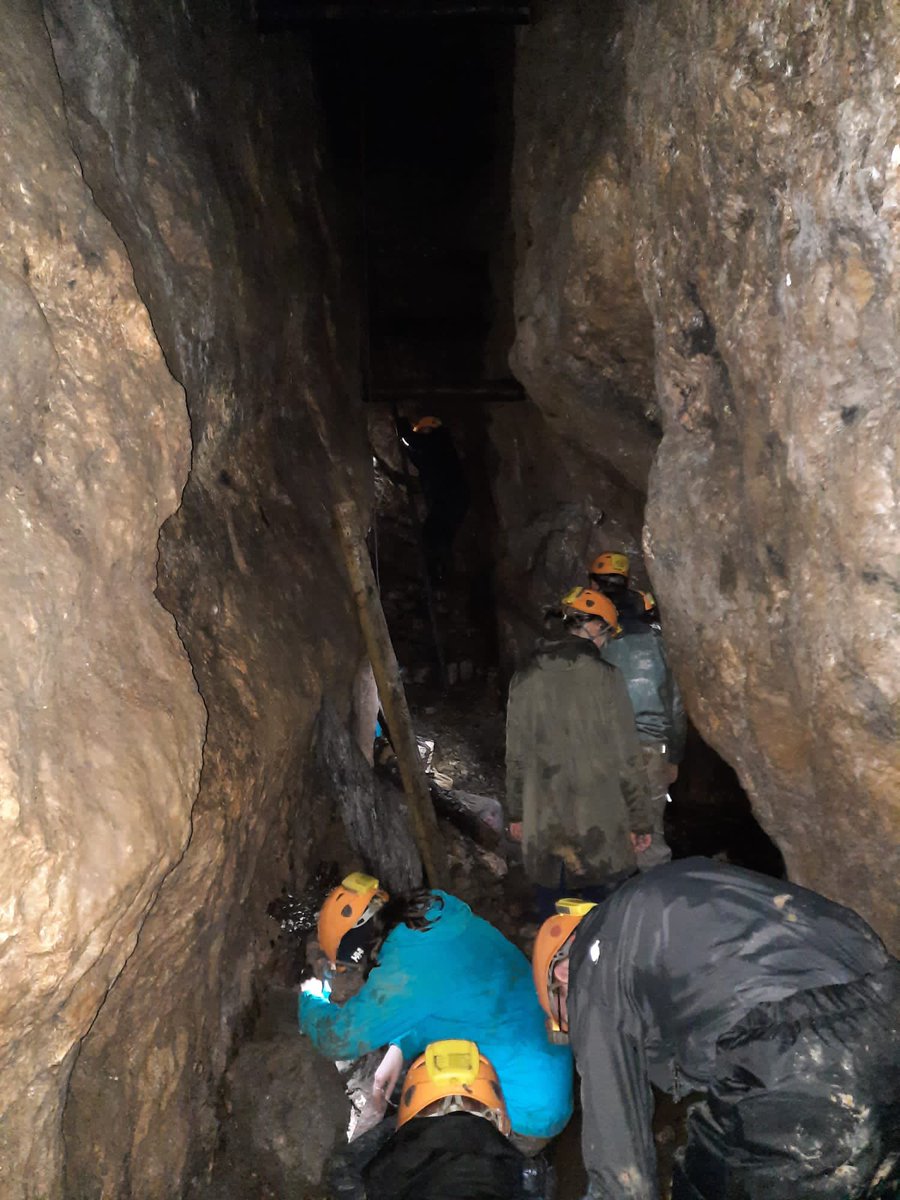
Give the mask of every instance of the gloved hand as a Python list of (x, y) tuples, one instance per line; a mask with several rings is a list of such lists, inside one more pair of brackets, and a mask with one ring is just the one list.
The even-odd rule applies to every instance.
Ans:
[(330, 986), (327, 981), (323, 981), (313, 975), (303, 981), (300, 986), (300, 992), (302, 996), (308, 996), (322, 1000), (327, 1001), (330, 994)]

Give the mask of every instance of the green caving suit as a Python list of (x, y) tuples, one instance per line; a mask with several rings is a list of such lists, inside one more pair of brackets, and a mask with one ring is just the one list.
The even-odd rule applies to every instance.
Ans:
[(622, 674), (604, 661), (591, 642), (566, 633), (561, 639), (540, 643), (530, 664), (515, 674), (510, 685), (507, 714), (507, 809), (510, 821), (522, 821), (525, 870), (532, 883), (551, 888), (560, 884), (560, 864), (564, 864), (567, 883), (595, 885), (636, 865), (629, 834), (650, 832), (652, 821), (649, 790), (631, 704)]

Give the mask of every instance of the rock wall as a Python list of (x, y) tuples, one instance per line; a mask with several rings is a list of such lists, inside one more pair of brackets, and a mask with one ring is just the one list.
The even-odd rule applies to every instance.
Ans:
[(543, 613), (556, 608), (561, 597), (575, 585), (587, 583), (586, 564), (605, 548), (624, 549), (631, 553), (637, 580), (646, 581), (639, 556), (645, 493), (629, 485), (601, 460), (569, 439), (558, 436), (535, 403), (498, 406), (491, 418), (490, 433), (499, 466), (493, 476), (494, 500), (501, 519), (498, 523), (500, 542), (494, 577), (497, 600), (501, 664), (508, 675), (532, 653), (536, 639), (545, 633)]
[(12, 36), (0, 52), (7, 79), (3, 322), (17, 351), (5, 367), (7, 451), (19, 484), (7, 491), (4, 545), (16, 566), (3, 590), (7, 635), (2, 678), (10, 694), (3, 818), (9, 824), (14, 870), (3, 874), (5, 937), (1, 1022), (13, 1035), (2, 1095), (22, 1097), (2, 1118), (2, 1197), (173, 1197), (208, 1163), (217, 1130), (216, 1097), (236, 1037), (253, 1008), (255, 978), (271, 951), (266, 902), (286, 884), (300, 885), (330, 816), (305, 793), (306, 756), (323, 693), (345, 715), (361, 650), (343, 572), (330, 530), (330, 498), (340, 489), (365, 502), (368, 470), (361, 423), (353, 413), (355, 326), (331, 197), (304, 48), (294, 39), (261, 40), (238, 5), (51, 0), (41, 12), (27, 0), (4, 0)]
[[(895, 886), (900, 805), (897, 464), (897, 274), (900, 132), (895, 66), (900, 45), (900, 17), (879, 2), (796, 6), (786, 0), (760, 0), (751, 10), (690, 0), (614, 7), (567, 1), (535, 6), (535, 24), (520, 36), (517, 89), (518, 337), (512, 361), (551, 430), (588, 448), (595, 475), (576, 463), (568, 483), (594, 505), (597, 480), (620, 473), (639, 491), (654, 444), (652, 421), (660, 415), (665, 433), (650, 480), (644, 551), (690, 714), (705, 739), (736, 767), (758, 817), (785, 853), (791, 876), (857, 908), (896, 946), (900, 940)], [(529, 494), (532, 509), (558, 495), (559, 478), (537, 467)]]
[(0, 736), (0, 1079), (0, 1197), (53, 1197), (61, 1195), (61, 1117), (72, 1060), (135, 948), (140, 931), (190, 838), (206, 717), (175, 623), (154, 596), (159, 528), (178, 506), (190, 462), (190, 432), (183, 392), (168, 371), (135, 285), (126, 249), (94, 201), (70, 144), (49, 38), (38, 8), (28, 0), (3, 0), (0, 52), (4, 165), (0, 177), (0, 440), (4, 482), (0, 514), (0, 686), (3, 696)]
[(897, 259), (900, 241), (900, 110), (895, 68), (900, 54), (900, 12), (881, 3), (807, 4), (765, 0), (751, 12), (687, 2), (645, 4), (634, 10), (627, 58), (638, 267), (656, 328), (657, 380), (667, 428), (651, 481), (646, 540), (651, 576), (665, 604), (675, 661), (695, 723), (737, 770), (765, 827), (777, 838), (793, 877), (855, 907), (897, 946), (900, 938), (896, 882), (900, 857), (900, 743), (897, 720), (900, 691), (900, 518), (897, 452), (900, 432)]
[(643, 492), (660, 429), (653, 379), (653, 327), (635, 270), (632, 233), (633, 219), (624, 116), (623, 0), (601, 5), (584, 0), (559, 4), (539, 1), (534, 8), (534, 24), (521, 34), (516, 70), (513, 193), (517, 270), (515, 285), (516, 340), (511, 355), (512, 368), (542, 412), (552, 433), (573, 444), (601, 471)]
[(574, 584), (585, 582), (585, 564), (604, 548), (624, 548), (634, 555), (637, 578), (646, 582), (640, 559), (641, 531), (648, 473), (660, 432), (660, 411), (655, 397), (653, 327), (635, 270), (625, 120), (623, 37), (624, 3), (538, 2), (533, 6), (533, 24), (520, 32), (515, 69), (515, 138), (512, 177), (512, 201), (517, 269), (514, 290), (516, 336), (509, 362), (529, 394), (526, 404), (496, 409), (490, 430), (497, 457), (494, 491), (501, 527), (497, 579), (502, 647), (508, 670), (528, 655), (541, 628), (541, 613)]

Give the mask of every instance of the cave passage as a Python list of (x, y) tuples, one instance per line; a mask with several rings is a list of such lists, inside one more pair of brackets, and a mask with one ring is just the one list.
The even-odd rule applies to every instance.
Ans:
[[(491, 411), (500, 404), (513, 429), (526, 395), (509, 373), (508, 358), (514, 334), (513, 305), (514, 238), (511, 212), (514, 43), (522, 12), (491, 6), (464, 19), (423, 11), (414, 19), (343, 19), (315, 21), (311, 8), (312, 59), (322, 99), (337, 177), (354, 214), (361, 262), (363, 326), (361, 373), (376, 475), (376, 496), (369, 541), (388, 621), (422, 736), (436, 741), (435, 765), (444, 775), (503, 800), (504, 688), (530, 647), (503, 647), (497, 617), (496, 562), (505, 549), (492, 481), (504, 467), (504, 448), (491, 440)], [(679, 855), (720, 855), (747, 867), (783, 875), (781, 854), (757, 823), (733, 771), (692, 731), (683, 776), (672, 790), (671, 833)], [(435, 598), (429, 597), (422, 554), (424, 503), (419, 489), (410, 513), (401, 447), (393, 422), (401, 412), (414, 419), (430, 415), (444, 422), (459, 449), (470, 494), (468, 512), (455, 538), (452, 570)], [(584, 582), (587, 564), (569, 562), (570, 578), (558, 577), (559, 588)], [(621, 549), (598, 527), (588, 558), (606, 549)]]
[[(607, 838), (599, 824), (552, 847), (559, 875), (538, 885), (506, 775), (508, 691), (553, 638), (587, 629), (599, 591), (562, 603), (601, 551), (628, 555), (631, 592), (616, 619), (663, 651), (669, 719), (676, 679), (688, 717), (683, 760), (629, 736), (662, 806), (655, 827), (679, 862), (695, 856), (760, 872), (780, 914), (798, 885), (855, 910), (896, 950), (900, 810), (897, 340), (900, 171), (897, 22), (882, 6), (761, 0), (751, 22), (741, 5), (679, 0), (215, 0), (3, 0), (4, 167), (0, 172), (0, 443), (3, 447), (0, 811), (5, 851), (0, 893), (0, 1200), (218, 1200), (339, 1194), (328, 1173), (377, 1083), (382, 1044), (352, 1059), (317, 1053), (297, 1029), (298, 992), (316, 970), (342, 1000), (359, 977), (326, 967), (316, 936), (317, 911), (350, 871), (378, 878), (395, 899), (423, 884), (423, 844), (435, 848), (448, 890), (528, 955), (547, 905)], [(656, 1094), (654, 1136), (664, 1197), (687, 1123), (685, 1103)], [(537, 1165), (556, 1169), (559, 1200), (585, 1191), (577, 1115)], [(626, 814), (617, 831), (631, 868), (648, 848)], [(364, 957), (381, 900), (353, 928)], [(632, 694), (610, 683), (609, 711)], [(434, 968), (449, 997), (466, 990)]]

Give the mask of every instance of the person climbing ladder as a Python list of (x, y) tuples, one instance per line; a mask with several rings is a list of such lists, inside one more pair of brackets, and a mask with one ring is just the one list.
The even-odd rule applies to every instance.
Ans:
[(397, 431), (412, 463), (418, 472), (427, 507), (427, 512), (421, 531), (429, 576), (434, 587), (444, 585), (451, 571), (453, 542), (469, 506), (469, 489), (452, 435), (437, 417), (424, 416), (412, 424), (407, 418), (397, 417)]

